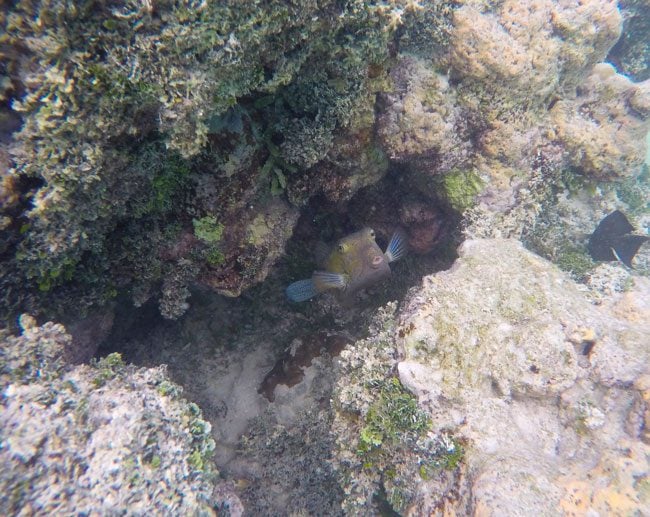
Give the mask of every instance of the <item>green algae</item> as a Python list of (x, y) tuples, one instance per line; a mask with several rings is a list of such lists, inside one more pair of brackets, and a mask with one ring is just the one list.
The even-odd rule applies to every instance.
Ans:
[(385, 444), (391, 446), (398, 440), (403, 440), (410, 436), (418, 436), (430, 427), (431, 422), (427, 414), (418, 408), (417, 400), (410, 392), (405, 389), (396, 377), (382, 382), (377, 386), (373, 386), (373, 390), (379, 388), (379, 397), (369, 410), (364, 419), (365, 423), (360, 432), (358, 453), (363, 455)]
[(224, 227), (222, 224), (218, 223), (216, 218), (213, 216), (206, 216), (199, 219), (194, 219), (193, 222), (194, 232), (197, 238), (208, 244), (213, 244), (219, 242), (222, 238)]
[(99, 388), (105, 385), (109, 381), (113, 379), (124, 371), (125, 366), (120, 353), (114, 352), (96, 362), (94, 365), (97, 371), (92, 381), (94, 387)]
[(484, 184), (480, 177), (475, 171), (469, 170), (455, 170), (442, 176), (437, 182), (439, 195), (454, 210), (461, 213), (473, 206), (477, 195), (483, 190)]
[(566, 242), (566, 245), (559, 249), (556, 256), (555, 263), (563, 270), (569, 272), (574, 279), (578, 280), (582, 280), (590, 270), (594, 268), (596, 264), (589, 255), (586, 249)]
[(157, 387), (157, 390), (160, 395), (175, 398), (179, 397), (182, 392), (182, 388), (175, 384), (167, 380), (163, 380)]
[(212, 425), (203, 419), (201, 409), (194, 403), (187, 404), (186, 417), (188, 421), (187, 427), (192, 437), (191, 452), (187, 458), (188, 465), (194, 470), (202, 472), (209, 477), (217, 476), (211, 458), (217, 445), (211, 435)]
[(214, 216), (206, 216), (202, 218), (193, 220), (194, 235), (206, 245), (203, 255), (207, 263), (216, 267), (223, 263), (225, 259), (223, 253), (219, 247), (219, 243), (223, 237), (224, 226), (218, 222)]

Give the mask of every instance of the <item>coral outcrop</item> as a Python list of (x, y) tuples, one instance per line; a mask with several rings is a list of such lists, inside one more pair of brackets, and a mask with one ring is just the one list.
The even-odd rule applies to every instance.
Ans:
[(0, 351), (0, 382), (2, 389), (0, 440), (0, 487), (4, 495), (0, 501), (0, 511), (5, 515), (28, 513), (73, 513), (150, 512), (190, 514), (198, 513), (213, 514), (223, 504), (237, 508), (237, 499), (222, 486), (213, 494), (217, 473), (209, 459), (214, 448), (210, 424), (203, 419), (199, 408), (181, 397), (182, 388), (170, 381), (163, 367), (148, 369), (124, 365), (118, 353), (110, 355), (92, 365), (68, 366), (62, 358), (73, 340), (61, 325), (49, 323), (39, 327), (31, 316), (23, 315), (21, 319), (22, 335), (15, 337), (3, 333)]
[(340, 366), (333, 396), (334, 419), (331, 430), (336, 444), (333, 461), (345, 496), (341, 505), (346, 515), (374, 515), (383, 504), (402, 515), (407, 514), (419, 498), (427, 499), (429, 506), (413, 514), (427, 514), (434, 508), (444, 507), (446, 499), (457, 493), (462, 474), (460, 461), (463, 456), (463, 447), (451, 430), (433, 426), (429, 415), (418, 406), (417, 399), (403, 384), (396, 375), (398, 351), (395, 345), (397, 305), (393, 302), (378, 312), (375, 322), (371, 325), (369, 337), (356, 342), (341, 353)]
[(638, 167), (645, 162), (646, 144), (644, 138), (649, 129), (650, 107), (650, 80), (636, 85), (624, 76), (618, 74), (610, 64), (601, 63), (594, 67), (593, 72), (580, 87), (576, 99), (557, 101), (551, 111), (552, 126), (556, 138), (561, 141), (568, 156), (568, 164), (589, 177), (610, 180), (631, 175), (638, 175)]
[[(177, 318), (187, 310), (191, 284), (198, 283), (234, 297), (263, 280), (284, 251), (302, 208), (318, 198), (344, 212), (360, 189), (381, 181), (389, 169), (405, 179), (399, 187), (405, 195), (414, 189), (448, 213), (464, 213), (479, 203), (470, 220), (481, 220), (487, 229), (474, 231), (479, 235), (511, 225), (505, 234), (516, 235), (531, 220), (531, 213), (564, 168), (604, 182), (637, 176), (646, 144), (639, 136), (648, 130), (648, 88), (611, 73), (601, 62), (621, 34), (622, 18), (615, 1), (567, 1), (441, 2), (397, 0), (375, 5), (357, 0), (290, 5), (279, 1), (253, 7), (232, 1), (213, 4), (173, 1), (82, 8), (71, 2), (25, 0), (0, 13), (0, 51), (7, 65), (0, 92), (3, 125), (0, 139), (2, 263), (3, 318), (8, 321), (24, 310), (60, 319), (127, 294), (137, 306), (154, 297), (166, 317)], [(196, 233), (196, 221), (211, 221), (223, 231), (209, 242)]]
[[(399, 314), (385, 313), (368, 341), (359, 342), (342, 353), (343, 372), (336, 392), (337, 416), (333, 426), (339, 448), (337, 459), (351, 514), (363, 510), (373, 493), (384, 492), (393, 508), (408, 515), (431, 514), (441, 507), (462, 514), (476, 512), (494, 515), (551, 514), (559, 513), (648, 511), (647, 483), (649, 446), (644, 423), (649, 411), (647, 396), (650, 282), (638, 277), (628, 293), (608, 298), (600, 307), (594, 305), (582, 289), (552, 264), (525, 250), (517, 240), (466, 240), (452, 269), (424, 278), (421, 287), (412, 290)], [(419, 410), (428, 417), (428, 434), (449, 447), (429, 447), (416, 454), (421, 438), (404, 451), (389, 442), (384, 452), (366, 460), (362, 443), (373, 438), (376, 399), (382, 397), (382, 382), (396, 374), (402, 386), (417, 397)], [(390, 421), (383, 418), (378, 443), (391, 430)], [(428, 463), (437, 466), (418, 476), (417, 469)], [(408, 420), (417, 435), (419, 417)], [(437, 451), (437, 462), (426, 456)]]
[(454, 74), (470, 83), (476, 92), (495, 93), (494, 98), (483, 97), (482, 101), (492, 105), (494, 114), (509, 105), (503, 103), (505, 97), (511, 100), (513, 108), (527, 97), (533, 105), (542, 102), (561, 84), (577, 85), (593, 65), (601, 61), (620, 35), (622, 18), (614, 1), (599, 2), (588, 1), (578, 5), (563, 1), (555, 2), (547, 0), (538, 2), (524, 2), (506, 1), (493, 8), (485, 8), (483, 2), (469, 2), (454, 12), (450, 62)]
[[(129, 292), (137, 303), (160, 293), (163, 278), (175, 277), (162, 286), (162, 313), (175, 318), (185, 311), (188, 284), (201, 281), (235, 295), (261, 280), (283, 250), (296, 219), (296, 209), (284, 207), (278, 231), (257, 234), (252, 245), (244, 226), (278, 207), (272, 198), (286, 193), (298, 205), (327, 187), (332, 197), (349, 197), (359, 188), (374, 181), (386, 171), (386, 163), (372, 136), (374, 92), (385, 76), (383, 66), (396, 25), (391, 22), (392, 7), (375, 6), (358, 1), (247, 6), (235, 1), (207, 5), (193, 2), (129, 3), (121, 7), (96, 4), (83, 9), (71, 2), (22, 2), (0, 12), (2, 57), (8, 61), (2, 87), (3, 116), (2, 185), (2, 231), (8, 245), (2, 249), (3, 317), (9, 319), (25, 309), (51, 315), (105, 303), (121, 292)], [(224, 226), (223, 240), (207, 248), (200, 240), (189, 238), (193, 219), (214, 218)], [(346, 130), (363, 136), (354, 140), (340, 138)], [(278, 221), (272, 217), (265, 224), (274, 228)]]
[(648, 84), (632, 82), (601, 62), (621, 33), (622, 18), (615, 2), (585, 2), (581, 4), (548, 1), (536, 2), (505, 2), (489, 6), (482, 2), (464, 2), (452, 11), (443, 27), (447, 43), (418, 45), (415, 50), (406, 44), (389, 73), (394, 87), (378, 96), (377, 127), (379, 137), (393, 163), (399, 164), (408, 184), (433, 199), (461, 213), (475, 206), (466, 221), (476, 234), (517, 236), (530, 224), (554, 185), (558, 185), (564, 171), (596, 181), (609, 182), (640, 175), (647, 147), (644, 136), (650, 128), (647, 110)]

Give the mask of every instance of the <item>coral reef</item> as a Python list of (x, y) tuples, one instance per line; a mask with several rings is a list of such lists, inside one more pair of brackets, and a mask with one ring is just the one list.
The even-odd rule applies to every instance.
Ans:
[(413, 163), (423, 169), (435, 169), (444, 172), (463, 163), (471, 149), (471, 144), (462, 138), (467, 132), (461, 113), (455, 103), (455, 90), (449, 85), (447, 77), (432, 70), (428, 60), (407, 55), (402, 57), (391, 70), (391, 76), (394, 86), (394, 92), (383, 93), (379, 102), (380, 110), (377, 121), (377, 129), (382, 145), (392, 160), (398, 163)]
[(615, 2), (585, 2), (580, 5), (550, 1), (536, 2), (503, 2), (489, 6), (482, 2), (465, 2), (449, 12), (446, 24), (434, 27), (448, 35), (445, 43), (432, 43), (412, 49), (407, 45), (389, 72), (394, 87), (378, 96), (377, 133), (392, 162), (400, 165), (408, 184), (438, 203), (465, 214), (470, 235), (518, 236), (535, 220), (543, 203), (568, 170), (571, 176), (584, 175), (596, 181), (615, 181), (640, 175), (647, 146), (644, 137), (650, 127), (647, 110), (648, 85), (632, 83), (601, 62), (621, 33), (622, 18)]
[(625, 77), (617, 74), (612, 66), (607, 64), (599, 64), (578, 90), (579, 94), (575, 100), (559, 100), (551, 110), (551, 117), (556, 138), (563, 142), (565, 150), (568, 154), (568, 164), (574, 167), (584, 174), (594, 178), (610, 180), (631, 175), (638, 175), (640, 166), (645, 162), (646, 148), (644, 137), (650, 129), (650, 81), (635, 84)]
[[(261, 8), (230, 2), (211, 5), (170, 1), (155, 5), (130, 3), (120, 7), (100, 5), (83, 8), (68, 2), (24, 2), (1, 14), (3, 55), (8, 63), (2, 93), (10, 117), (22, 119), (22, 125), (7, 124), (7, 132), (13, 134), (1, 153), (13, 161), (3, 173), (3, 223), (10, 244), (3, 252), (3, 319), (9, 319), (25, 308), (50, 315), (104, 303), (120, 292), (131, 291), (138, 304), (157, 291), (163, 278), (178, 274), (178, 260), (192, 261), (194, 273), (173, 285), (178, 294), (163, 294), (163, 299), (185, 300), (186, 283), (207, 278), (208, 285), (220, 284), (210, 273), (221, 255), (206, 253), (203, 244), (185, 237), (195, 220), (211, 216), (224, 225), (224, 262), (218, 275), (229, 278), (222, 290), (237, 294), (260, 280), (282, 251), (296, 219), (293, 215), (282, 221), (282, 232), (269, 233), (267, 242), (248, 245), (246, 232), (230, 225), (255, 208), (250, 221), (273, 205), (268, 199), (291, 189), (291, 198), (300, 203), (329, 184), (331, 196), (349, 196), (360, 187), (375, 181), (385, 170), (385, 162), (372, 137), (374, 91), (383, 78), (382, 64), (388, 58), (388, 43), (396, 27), (391, 21), (394, 6), (377, 6), (355, 1), (292, 5), (274, 1)], [(322, 179), (299, 194), (300, 177), (319, 162)], [(183, 313), (183, 300), (162, 311), (171, 318)], [(367, 136), (353, 141), (340, 138), (345, 131)], [(254, 257), (268, 254), (268, 260), (260, 265)], [(183, 255), (167, 257), (170, 248)]]
[(0, 351), (0, 378), (3, 402), (0, 411), (3, 426), (0, 430), (1, 449), (0, 486), (5, 495), (0, 502), (0, 511), (6, 515), (28, 512), (85, 513), (125, 512), (198, 513), (213, 514), (227, 499), (224, 492), (219, 499), (213, 495), (216, 472), (210, 458), (214, 447), (210, 424), (204, 420), (198, 407), (181, 398), (182, 388), (169, 380), (164, 367), (150, 369), (125, 366), (118, 354), (112, 354), (91, 365), (71, 367), (64, 362), (63, 355), (73, 340), (62, 325), (50, 323), (38, 327), (33, 317), (23, 315), (20, 320), (22, 335), (15, 337), (3, 333)]
[[(647, 445), (642, 423), (648, 407), (641, 393), (648, 373), (647, 322), (643, 320), (650, 298), (648, 280), (638, 277), (629, 296), (612, 296), (600, 307), (593, 306), (580, 288), (554, 266), (527, 251), (515, 240), (476, 240), (463, 243), (459, 259), (450, 271), (424, 278), (421, 288), (413, 291), (402, 308), (396, 328), (388, 335), (388, 354), (396, 358), (399, 377), (404, 386), (417, 395), (420, 408), (427, 412), (434, 428), (448, 428), (465, 441), (462, 462), (473, 475), (462, 480), (458, 493), (472, 492), (472, 509), (494, 515), (555, 513), (560, 508), (593, 511), (609, 506), (647, 511), (648, 500), (642, 485), (635, 481), (631, 472), (647, 472)], [(594, 488), (587, 471), (591, 469), (608, 472)], [(374, 375), (365, 374), (354, 386), (360, 386)], [(417, 511), (434, 511), (420, 506)]]
[(240, 457), (228, 467), (234, 475), (242, 475), (246, 481), (240, 495), (248, 514), (278, 516), (290, 514), (297, 515), (320, 515), (337, 516), (342, 515), (341, 506), (343, 495), (332, 464), (332, 440), (329, 435), (331, 416), (329, 408), (317, 409), (305, 409), (295, 421), (287, 422), (275, 415), (273, 408), (254, 420), (242, 438), (239, 448)]
[(578, 6), (564, 1), (519, 2), (506, 1), (491, 9), (485, 9), (480, 2), (469, 2), (454, 12), (450, 62), (454, 74), (470, 83), (470, 89), (487, 94), (492, 93), (493, 99), (479, 96), (479, 100), (492, 106), (491, 114), (497, 114), (509, 105), (495, 104), (509, 101), (512, 108), (527, 98), (532, 105), (541, 104), (560, 84), (577, 85), (592, 66), (602, 60), (620, 35), (622, 20), (615, 1), (602, 2), (588, 1)]
[[(585, 251), (586, 238), (604, 214), (623, 208), (641, 231), (648, 226), (648, 131), (650, 127), (650, 80), (633, 82), (602, 61), (625, 29), (614, 54), (619, 65), (644, 80), (638, 53), (647, 0), (626, 2), (623, 15), (613, 0), (460, 0), (204, 2), (173, 0), (117, 3), (20, 0), (0, 11), (0, 326), (12, 327), (21, 312), (62, 322), (68, 328), (22, 316), (20, 337), (1, 330), (0, 377), (3, 388), (0, 483), (4, 514), (25, 510), (95, 512), (161, 510), (184, 514), (220, 512), (265, 514), (538, 514), (649, 510), (647, 496), (649, 396), (648, 318), (650, 250), (639, 252), (632, 272), (617, 264), (594, 264)], [(354, 307), (343, 309), (327, 296), (295, 308), (283, 299), (283, 287), (315, 269), (317, 240), (330, 241), (367, 225), (375, 229), (380, 245), (401, 225), (411, 249), (386, 282), (360, 295)], [(86, 365), (112, 330), (102, 350), (119, 351), (143, 369), (125, 365), (117, 353)], [(456, 266), (411, 287), (452, 263), (461, 233), (467, 238)], [(205, 413), (182, 398), (161, 363)], [(526, 251), (519, 242), (500, 237), (515, 237), (571, 274)], [(211, 453), (229, 480), (217, 483)]]
[[(443, 507), (455, 494), (462, 476), (459, 462), (462, 455), (462, 446), (447, 429), (432, 425), (430, 418), (418, 405), (415, 398), (394, 375), (398, 360), (395, 344), (397, 304), (391, 303), (377, 313), (375, 322), (370, 326), (370, 335), (348, 347), (341, 353), (339, 373), (333, 396), (334, 417), (332, 432), (336, 438), (336, 450), (334, 462), (344, 494), (343, 509), (347, 515), (375, 515), (383, 503), (401, 514), (413, 511), (417, 514), (427, 514), (435, 507)], [(422, 497), (428, 500), (428, 508), (420, 506)]]
[[(169, 375), (185, 387), (184, 393), (200, 405), (206, 418), (212, 423), (212, 435), (216, 442), (215, 460), (222, 475), (235, 491), (248, 513), (275, 516), (293, 513), (340, 515), (342, 494), (331, 460), (333, 452), (332, 440), (328, 439), (332, 418), (329, 403), (336, 369), (333, 356), (346, 344), (354, 340), (353, 336), (336, 335), (330, 330), (317, 333), (331, 322), (331, 314), (324, 316), (325, 309), (313, 307), (297, 312), (282, 300), (284, 294), (277, 284), (267, 285), (273, 278), (242, 296), (235, 298), (214, 295), (211, 291), (197, 293), (194, 308), (182, 319), (155, 324), (137, 319), (123, 337), (124, 343), (113, 344), (124, 352), (124, 358), (141, 365), (169, 364)], [(357, 310), (346, 310), (346, 316), (363, 326), (364, 316)], [(148, 324), (149, 331), (137, 332)]]
[(228, 235), (224, 236), (224, 251), (219, 253), (219, 260), (215, 262), (209, 254), (207, 258), (210, 267), (204, 270), (199, 277), (201, 283), (212, 288), (217, 292), (229, 296), (238, 296), (245, 289), (265, 279), (271, 268), (284, 251), (284, 246), (290, 237), (299, 214), (297, 210), (281, 199), (274, 198), (260, 206), (255, 206), (246, 214), (237, 213), (239, 220), (227, 220), (228, 228)]
[[(539, 203), (540, 185), (555, 182), (558, 171), (570, 166), (601, 181), (636, 176), (646, 143), (638, 136), (648, 129), (648, 87), (627, 82), (600, 64), (620, 34), (622, 18), (614, 2), (507, 1), (489, 5), (482, 1), (438, 2), (397, 0), (377, 5), (359, 1), (308, 3), (299, 7), (276, 1), (255, 8), (231, 1), (212, 5), (178, 2), (81, 8), (68, 2), (35, 3), (25, 0), (2, 14), (1, 52), (7, 63), (2, 89), (3, 117), (2, 162), (2, 267), (3, 319), (10, 322), (21, 310), (65, 319), (67, 312), (84, 312), (127, 292), (138, 306), (151, 297), (159, 298), (164, 316), (176, 319), (188, 309), (189, 286), (197, 282), (234, 297), (264, 279), (283, 252), (302, 208), (317, 196), (343, 208), (361, 188), (380, 182), (391, 166), (404, 176), (403, 193), (415, 189), (448, 212), (465, 212), (478, 203), (477, 219), (494, 228), (505, 226), (498, 218), (508, 211), (513, 235), (530, 221), (530, 215), (512, 213), (513, 207)], [(220, 239), (208, 242), (195, 233), (195, 221), (212, 221), (221, 227)]]
[[(187, 392), (204, 407), (217, 443), (217, 463), (248, 512), (272, 515), (294, 513), (363, 514), (396, 511), (409, 516), (443, 510), (464, 514), (480, 510), (490, 514), (553, 513), (571, 505), (590, 504), (592, 509), (621, 504), (644, 509), (647, 502), (638, 476), (647, 470), (647, 346), (650, 285), (647, 278), (623, 279), (625, 291), (608, 291), (597, 298), (550, 263), (529, 252), (514, 240), (467, 240), (453, 269), (425, 277), (420, 286), (411, 289), (403, 304), (390, 303), (377, 312), (366, 336), (351, 336), (338, 358), (329, 357), (327, 339), (343, 326), (360, 331), (374, 310), (350, 309), (336, 321), (315, 304), (298, 312), (281, 303), (279, 288), (261, 285), (252, 294), (234, 299), (207, 295), (186, 318), (131, 338), (126, 349), (139, 364), (169, 363), (173, 377), (187, 386)], [(269, 374), (278, 377), (277, 359), (286, 367), (285, 378), (269, 386)], [(588, 483), (588, 472), (598, 473), (603, 483)], [(297, 365), (287, 364), (286, 356), (296, 357)]]

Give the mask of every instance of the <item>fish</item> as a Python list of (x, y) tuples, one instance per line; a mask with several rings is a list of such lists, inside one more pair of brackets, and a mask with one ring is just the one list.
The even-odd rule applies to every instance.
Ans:
[(314, 271), (311, 278), (295, 281), (286, 288), (285, 293), (288, 299), (293, 302), (304, 302), (324, 292), (331, 291), (338, 293), (344, 303), (350, 302), (359, 291), (382, 280), (391, 274), (390, 264), (402, 258), (407, 250), (406, 238), (404, 233), (399, 229), (394, 232), (385, 252), (381, 251), (375, 240), (375, 232), (370, 228), (366, 228), (340, 239), (332, 249), (323, 265), (323, 270)]
[(587, 247), (591, 257), (595, 260), (600, 261), (611, 261), (618, 260), (630, 268), (632, 268), (632, 261), (641, 246), (650, 239), (650, 236), (644, 235), (637, 235), (630, 233), (635, 229), (628, 220), (626, 216), (620, 211), (616, 210), (604, 218), (598, 225), (594, 232), (590, 236)]

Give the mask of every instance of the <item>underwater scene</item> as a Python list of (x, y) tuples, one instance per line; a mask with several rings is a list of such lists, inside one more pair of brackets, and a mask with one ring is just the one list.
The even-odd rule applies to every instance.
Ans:
[(650, 509), (650, 0), (40, 0), (14, 0), (0, 4), (0, 515), (339, 516), (648, 516)]

